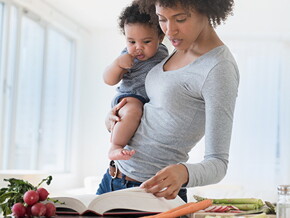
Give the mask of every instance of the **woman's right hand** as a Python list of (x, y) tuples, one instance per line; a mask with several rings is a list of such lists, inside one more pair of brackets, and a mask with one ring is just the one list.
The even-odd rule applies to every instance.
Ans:
[(107, 115), (105, 120), (105, 124), (109, 132), (113, 132), (112, 131), (114, 127), (115, 123), (121, 121), (121, 119), (118, 115), (118, 112), (127, 102), (126, 98), (124, 98), (116, 105), (115, 105)]

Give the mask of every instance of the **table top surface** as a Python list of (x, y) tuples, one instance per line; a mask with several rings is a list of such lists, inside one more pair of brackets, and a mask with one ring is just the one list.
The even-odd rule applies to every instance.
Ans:
[(135, 215), (123, 215), (107, 216), (101, 216), (93, 214), (88, 214), (90, 215), (82, 215), (84, 216), (76, 215), (57, 215), (57, 218), (86, 218), (99, 217), (114, 218), (134, 218), (143, 216), (147, 216), (143, 214)]

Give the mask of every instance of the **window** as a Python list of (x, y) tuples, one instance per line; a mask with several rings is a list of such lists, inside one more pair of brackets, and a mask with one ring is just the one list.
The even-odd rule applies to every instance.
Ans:
[[(4, 108), (2, 102), (5, 102), (4, 95), (1, 93), (7, 90), (4, 89), (4, 67), (5, 69), (4, 63), (5, 61), (4, 56), (5, 58), (4, 52), (5, 48), (4, 47), (5, 44), (3, 39), (4, 37), (4, 3), (0, 2), (0, 151), (2, 156), (6, 155), (3, 152), (3, 145), (2, 141), (4, 140), (3, 138), (5, 134), (5, 133), (2, 127), (3, 126), (3, 122), (2, 121), (4, 117), (4, 112), (5, 114)], [(0, 165), (1, 167), (1, 162)]]
[[(3, 63), (2, 58), (3, 56), (1, 51), (3, 50), (3, 25), (4, 9), (4, 4), (0, 2), (0, 90), (3, 90), (2, 84), (3, 78), (3, 72), (2, 68), (3, 66), (2, 61)], [(2, 101), (1, 98), (1, 94), (0, 97), (0, 102)], [(0, 125), (1, 123), (1, 115), (0, 117)], [(0, 136), (1, 138), (1, 133)], [(0, 110), (1, 112), (1, 108)]]
[(0, 86), (4, 87), (0, 92), (1, 107), (0, 109), (2, 120), (0, 127), (2, 134), (0, 140), (0, 170), (42, 170), (53, 172), (65, 172), (69, 170), (70, 136), (70, 131), (72, 100), (73, 81), (74, 67), (73, 63), (74, 53), (74, 40), (56, 29), (49, 24), (30, 12), (19, 7), (8, 5), (0, 4), (1, 15), (7, 14), (9, 17), (5, 23), (0, 24), (1, 31), (6, 26), (5, 30), (8, 34), (1, 38), (1, 44), (6, 44), (7, 48), (2, 50), (3, 56), (7, 57), (6, 60), (1, 59), (1, 64), (6, 66), (2, 67), (1, 76), (2, 78)]
[[(69, 139), (70, 114), (72, 94), (72, 66), (73, 42), (65, 37), (57, 31), (50, 29), (48, 33), (47, 65), (45, 77), (44, 97), (43, 106), (44, 104), (41, 131), (42, 141), (40, 149), (40, 159), (38, 162), (42, 169), (49, 169), (56, 164), (62, 169), (66, 169), (66, 164), (69, 160), (62, 160), (65, 156)], [(55, 155), (57, 150), (60, 155)]]
[(10, 149), (9, 154), (13, 154), (17, 161), (13, 160), (14, 158), (9, 158), (7, 165), (8, 168), (17, 169), (36, 169), (37, 165), (36, 157), (38, 152), (39, 142), (40, 107), (41, 103), (42, 95), (43, 60), (44, 54), (44, 28), (34, 21), (26, 17), (23, 17), (22, 22), (19, 55), (19, 68), (14, 80), (14, 90), (16, 98), (13, 99), (14, 107), (11, 109), (14, 110), (11, 128), (10, 131), (9, 144), (11, 145), (4, 148)]
[[(4, 10), (4, 4), (0, 2), (0, 38), (1, 42), (2, 42), (3, 30), (3, 24)], [(2, 43), (0, 44), (0, 48), (2, 48)], [(0, 53), (0, 61), (2, 56)]]
[[(5, 50), (8, 54), (6, 59), (1, 59), (1, 64), (6, 65), (3, 71), (3, 79), (5, 73), (5, 80), (0, 84), (3, 84), (3, 93), (0, 92), (0, 97), (2, 93), (3, 98), (3, 102), (1, 110), (3, 115), (2, 127), (3, 131), (2, 130), (3, 136), (1, 137), (2, 141), (0, 141), (2, 149), (2, 165), (3, 165), (2, 169), (7, 169), (5, 166), (9, 158), (8, 153), (8, 149), (4, 149), (4, 145), (8, 146), (9, 132), (11, 128), (12, 111), (13, 107), (12, 105), (13, 87), (13, 81), (14, 73), (16, 69), (16, 55), (17, 35), (18, 25), (17, 21), (18, 17), (17, 10), (13, 5), (10, 9), (10, 25), (6, 28), (9, 35), (10, 40), (6, 44), (8, 45), (9, 51)], [(0, 41), (4, 44), (5, 38)], [(4, 55), (4, 50), (3, 53)]]

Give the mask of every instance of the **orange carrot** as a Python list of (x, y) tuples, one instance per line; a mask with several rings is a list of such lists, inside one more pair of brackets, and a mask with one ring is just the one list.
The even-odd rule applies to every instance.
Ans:
[[(179, 207), (175, 208), (165, 212), (158, 214), (153, 217), (157, 218), (173, 218), (185, 215), (196, 212), (200, 210), (204, 209), (212, 205), (212, 200), (208, 199), (202, 201), (194, 203), (188, 203)], [(180, 209), (177, 209), (178, 208)]]
[[(176, 211), (187, 207), (193, 204), (196, 204), (196, 202), (189, 202), (191, 203), (187, 203), (180, 206), (174, 208), (164, 212), (163, 211), (162, 214), (166, 214), (171, 213)], [(161, 214), (161, 213), (156, 215), (154, 216), (157, 216)]]
[(193, 204), (196, 204), (196, 202), (189, 202), (191, 203), (187, 203), (182, 205), (169, 210), (161, 213), (159, 214), (149, 216), (141, 217), (142, 218), (146, 218), (144, 217), (148, 218), (152, 218), (160, 215), (161, 214), (167, 214), (178, 210), (189, 206)]

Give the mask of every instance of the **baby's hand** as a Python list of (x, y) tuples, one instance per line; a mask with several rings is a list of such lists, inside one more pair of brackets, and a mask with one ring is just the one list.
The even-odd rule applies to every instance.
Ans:
[(133, 56), (129, 54), (125, 54), (121, 55), (118, 59), (118, 64), (120, 68), (124, 69), (128, 69), (132, 68), (132, 67), (134, 63), (134, 56)]

